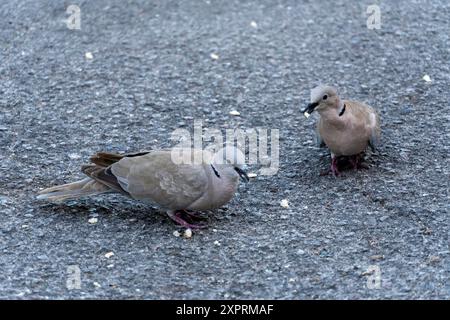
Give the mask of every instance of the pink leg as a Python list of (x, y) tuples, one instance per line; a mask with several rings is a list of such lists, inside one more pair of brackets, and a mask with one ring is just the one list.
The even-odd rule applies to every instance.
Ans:
[(367, 169), (369, 168), (367, 164), (363, 162), (362, 163), (362, 158), (360, 154), (358, 154), (350, 157), (350, 161), (353, 166), (353, 169)]
[(192, 219), (195, 220), (203, 220), (207, 219), (207, 217), (197, 212), (185, 210), (182, 211)]
[[(187, 212), (183, 210), (172, 212), (174, 211), (168, 211), (167, 214), (171, 219), (180, 225), (186, 228), (195, 229), (200, 229), (205, 228), (207, 227), (203, 224), (194, 224), (191, 218), (192, 214), (188, 214)], [(186, 219), (190, 220), (189, 223)], [(185, 217), (182, 216), (184, 215)]]
[(358, 169), (359, 165), (360, 159), (359, 155), (353, 155), (355, 156), (350, 156), (349, 159), (350, 162), (355, 170)]
[(331, 168), (331, 172), (332, 172), (334, 176), (339, 176), (340, 173), (339, 172), (337, 164), (337, 157), (333, 156), (332, 155)]

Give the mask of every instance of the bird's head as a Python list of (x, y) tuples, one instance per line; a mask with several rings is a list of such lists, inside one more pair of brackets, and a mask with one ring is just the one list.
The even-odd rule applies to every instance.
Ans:
[(245, 156), (242, 151), (234, 146), (226, 146), (215, 153), (214, 158), (213, 156), (212, 164), (224, 169), (233, 169), (229, 172), (235, 174), (237, 173), (241, 178), (248, 183), (249, 179), (245, 170)]
[(326, 85), (320, 85), (311, 90), (311, 102), (307, 106), (302, 112), (308, 118), (312, 112), (316, 111), (321, 112), (331, 108), (338, 109), (341, 103), (338, 93), (336, 88)]

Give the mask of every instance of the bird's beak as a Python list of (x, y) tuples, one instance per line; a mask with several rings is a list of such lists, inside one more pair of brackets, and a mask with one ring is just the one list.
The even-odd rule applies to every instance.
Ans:
[(249, 182), (249, 178), (246, 172), (240, 168), (236, 167), (234, 167), (234, 169), (245, 182)]
[(313, 102), (315, 103), (311, 103), (307, 105), (307, 106), (302, 112), (307, 119), (310, 115), (315, 109), (317, 107), (319, 103), (317, 102)]

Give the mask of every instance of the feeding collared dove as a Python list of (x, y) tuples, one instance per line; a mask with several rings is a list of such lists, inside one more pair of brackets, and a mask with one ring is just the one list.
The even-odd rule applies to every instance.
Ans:
[(311, 103), (302, 111), (307, 119), (313, 111), (317, 111), (320, 116), (316, 128), (319, 145), (325, 145), (330, 149), (332, 161), (331, 166), (331, 171), (334, 175), (338, 175), (337, 158), (341, 156), (348, 156), (355, 169), (360, 165), (360, 155), (369, 146), (374, 150), (380, 142), (380, 121), (378, 113), (371, 107), (361, 102), (345, 100), (341, 100), (335, 87), (321, 85), (311, 90)]
[(240, 177), (248, 182), (248, 177), (243, 168), (245, 161), (245, 157), (241, 151), (235, 147), (227, 146), (213, 155), (205, 150), (178, 149), (155, 151), (121, 155), (110, 153), (98, 153), (91, 157), (92, 164), (82, 166), (82, 172), (89, 177), (76, 182), (48, 188), (39, 192), (38, 199), (59, 202), (70, 199), (106, 193), (121, 193), (129, 197), (155, 205), (165, 210), (170, 218), (181, 225), (188, 228), (195, 228), (200, 224), (193, 224), (193, 218), (199, 217), (193, 212), (214, 209), (220, 207), (231, 200), (237, 189)]

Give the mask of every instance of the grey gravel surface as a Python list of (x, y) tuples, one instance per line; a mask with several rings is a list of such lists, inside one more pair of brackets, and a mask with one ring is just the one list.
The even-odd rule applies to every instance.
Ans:
[[(450, 148), (449, 86), (450, 82), (449, 1), (376, 1), (381, 7), (381, 30), (368, 30), (366, 9), (373, 1), (123, 1), (72, 1), (81, 7), (81, 30), (68, 30), (64, 21), (69, 1), (2, 0), (0, 4), (0, 298), (152, 298), (259, 298), (304, 299), (450, 298), (449, 202)], [(280, 130), (280, 170), (276, 176), (259, 176), (240, 188), (238, 195), (226, 206), (209, 214), (208, 229), (195, 233), (191, 239), (176, 238), (173, 233), (178, 228), (164, 215), (149, 206), (113, 195), (75, 201), (60, 205), (42, 203), (33, 198), (40, 188), (80, 179), (79, 167), (96, 151), (130, 152), (170, 146), (169, 136), (175, 128), (192, 129), (194, 119), (201, 119), (205, 128), (264, 128)], [(314, 119), (305, 120), (298, 110), (308, 102), (310, 89), (320, 82), (338, 85), (343, 97), (364, 101), (381, 111), (384, 145), (369, 158), (370, 170), (345, 171), (341, 177), (319, 176), (319, 172), (327, 168), (330, 160), (326, 150), (317, 148), (313, 141)], [(70, 265), (80, 267), (81, 288), (69, 290), (66, 285)], [(381, 289), (367, 287), (369, 265), (381, 271)], [(289, 199), (290, 208), (281, 208), (281, 199)], [(238, 118), (228, 115), (234, 108), (242, 113)], [(99, 220), (95, 225), (87, 221), (94, 216)], [(85, 52), (92, 52), (93, 60), (86, 59)], [(427, 73), (432, 82), (421, 79)], [(212, 60), (211, 52), (220, 57)]]

